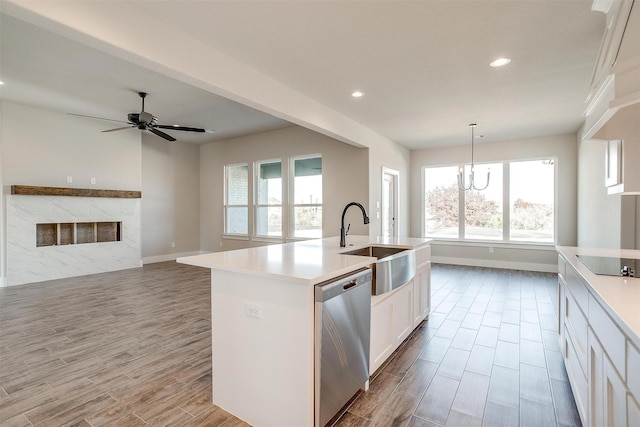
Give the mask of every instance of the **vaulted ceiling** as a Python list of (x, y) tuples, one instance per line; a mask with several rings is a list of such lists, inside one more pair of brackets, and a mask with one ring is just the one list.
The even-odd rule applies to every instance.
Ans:
[[(100, 2), (103, 8), (127, 8), (143, 21), (149, 19), (215, 50), (326, 108), (410, 149), (465, 144), (469, 141), (468, 123), (475, 122), (485, 141), (503, 141), (576, 132), (582, 123), (586, 99), (605, 26), (605, 15), (591, 11), (591, 1), (484, 1), (165, 1)], [(22, 1), (4, 0), (0, 24), (2, 57), (0, 72), (2, 98), (53, 110), (124, 120), (127, 113), (141, 110), (137, 91), (149, 92), (145, 109), (157, 116), (161, 123), (201, 127), (218, 132), (195, 135), (172, 133), (182, 141), (199, 143), (288, 126), (290, 117), (277, 111), (261, 109), (259, 103), (239, 101), (185, 82), (169, 69), (145, 66), (129, 59), (148, 47), (130, 39), (130, 51), (103, 49), (41, 23), (39, 19), (14, 12)], [(504, 68), (491, 68), (488, 63), (499, 56), (509, 56), (513, 61)], [(104, 26), (110, 32), (127, 23), (111, 22), (105, 13)], [(353, 90), (365, 92), (362, 98), (350, 97)], [(159, 37), (158, 46), (166, 42)]]

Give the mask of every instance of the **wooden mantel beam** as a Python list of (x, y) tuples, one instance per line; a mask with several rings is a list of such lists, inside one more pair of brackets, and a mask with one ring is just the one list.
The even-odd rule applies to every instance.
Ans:
[(26, 195), (49, 196), (62, 196), (85, 197), (121, 198), (141, 198), (142, 196), (141, 191), (116, 190), (102, 189), (91, 189), (73, 188), (53, 187), (35, 186), (15, 185), (11, 185), (11, 195)]

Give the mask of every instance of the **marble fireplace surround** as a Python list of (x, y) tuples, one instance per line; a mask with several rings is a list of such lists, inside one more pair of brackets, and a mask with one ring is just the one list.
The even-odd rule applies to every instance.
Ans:
[[(141, 192), (129, 191), (42, 187), (12, 186), (10, 195), (6, 195), (7, 269), (7, 286), (15, 285), (76, 276), (138, 267), (142, 266), (141, 251)], [(121, 222), (121, 240), (117, 241), (64, 245), (37, 246), (37, 223), (82, 223), (84, 222)]]

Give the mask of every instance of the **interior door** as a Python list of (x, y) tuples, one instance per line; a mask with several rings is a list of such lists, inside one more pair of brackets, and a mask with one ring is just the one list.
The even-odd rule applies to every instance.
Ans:
[(397, 214), (398, 216), (398, 200), (397, 196), (398, 190), (398, 172), (387, 168), (383, 168), (382, 180), (381, 223), (381, 235), (385, 237), (396, 237), (398, 234)]

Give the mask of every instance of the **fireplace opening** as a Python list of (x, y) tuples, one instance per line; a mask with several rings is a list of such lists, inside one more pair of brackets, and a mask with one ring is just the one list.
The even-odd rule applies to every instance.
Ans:
[(43, 223), (36, 224), (36, 247), (93, 243), (114, 242), (122, 241), (122, 222), (117, 221), (109, 222)]

